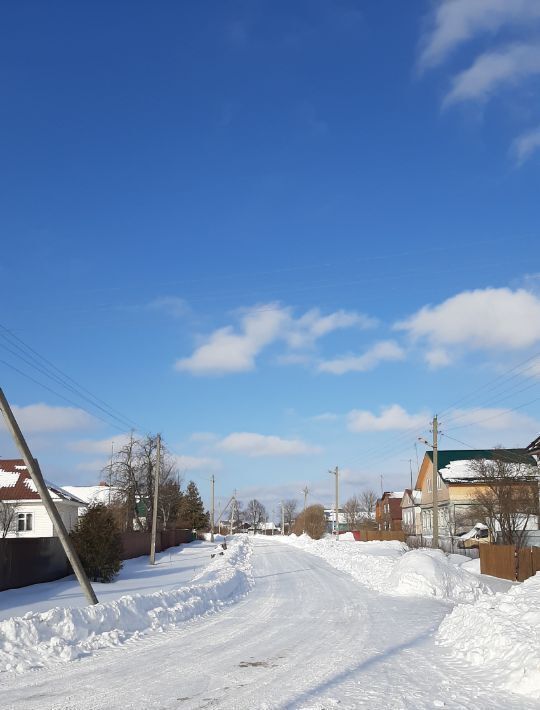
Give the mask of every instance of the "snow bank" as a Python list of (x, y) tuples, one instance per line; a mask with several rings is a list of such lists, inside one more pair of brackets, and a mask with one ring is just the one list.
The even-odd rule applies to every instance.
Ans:
[(466, 663), (483, 667), (489, 676), (500, 681), (507, 690), (540, 700), (540, 573), (523, 583), (512, 587), (508, 592), (482, 598), (473, 605), (456, 607), (442, 622), (437, 636), (439, 644), (449, 647), (463, 668)]
[(102, 648), (122, 645), (128, 640), (149, 631), (163, 631), (179, 623), (218, 609), (245, 595), (253, 585), (251, 561), (252, 546), (247, 537), (242, 536), (231, 541), (225, 555), (216, 557), (189, 585), (172, 590), (141, 594), (126, 595), (114, 601), (81, 608), (56, 608), (44, 613), (28, 613), (22, 617), (8, 619), (0, 623), (0, 671), (23, 672), (28, 669), (42, 667), (54, 663), (70, 661)]
[(388, 589), (391, 594), (432, 597), (449, 601), (471, 603), (477, 600), (484, 594), (491, 594), (491, 590), (476, 576), (458, 566), (441, 551), (437, 550), (419, 549), (408, 552), (397, 561), (390, 574), (388, 581)]
[(342, 539), (338, 542), (334, 540), (313, 540), (306, 535), (300, 537), (292, 536), (282, 539), (324, 559), (332, 566), (351, 575), (360, 582), (374, 590), (388, 594), (433, 597), (452, 602), (474, 602), (483, 594), (493, 594), (488, 586), (475, 575), (465, 570), (452, 559), (439, 550), (424, 549), (410, 550), (404, 543), (395, 541), (350, 542)]

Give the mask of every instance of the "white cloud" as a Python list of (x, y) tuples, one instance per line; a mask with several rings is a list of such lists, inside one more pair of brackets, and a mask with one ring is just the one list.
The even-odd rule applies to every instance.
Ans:
[(320, 453), (322, 448), (307, 443), (297, 439), (285, 439), (275, 436), (270, 436), (247, 432), (237, 432), (229, 435), (219, 442), (218, 447), (223, 450), (232, 453), (246, 455), (250, 457), (262, 457), (285, 456), (306, 455)]
[(221, 462), (216, 459), (204, 457), (198, 457), (186, 455), (175, 455), (174, 458), (181, 472), (193, 470), (218, 470), (221, 466)]
[(318, 366), (318, 371), (340, 375), (350, 372), (362, 372), (373, 369), (382, 361), (392, 361), (403, 360), (405, 356), (405, 350), (394, 341), (391, 340), (378, 342), (361, 355), (348, 355), (320, 362)]
[(290, 346), (295, 348), (311, 346), (316, 340), (336, 330), (357, 327), (366, 329), (377, 326), (377, 320), (359, 313), (340, 310), (325, 316), (321, 314), (320, 309), (312, 309), (298, 319), (290, 322), (290, 332), (285, 336)]
[(238, 330), (228, 326), (218, 329), (208, 336), (203, 344), (189, 357), (176, 360), (175, 369), (197, 375), (217, 375), (250, 371), (255, 369), (257, 356), (267, 347), (279, 340), (285, 341), (291, 348), (300, 348), (311, 347), (317, 339), (336, 330), (355, 326), (363, 328), (373, 327), (375, 321), (361, 314), (343, 311), (338, 311), (328, 315), (322, 315), (318, 309), (312, 309), (299, 318), (294, 319), (291, 309), (274, 303), (242, 311)]
[(102, 439), (86, 439), (73, 442), (69, 444), (69, 448), (74, 451), (85, 454), (101, 454), (110, 456), (113, 448), (117, 452), (131, 439), (129, 434), (120, 434)]
[(456, 76), (453, 80), (453, 85), (451, 90), (444, 99), (443, 105), (447, 106), (460, 102), (470, 100), (487, 100), (498, 89), (504, 86), (515, 85), (533, 75), (540, 74), (540, 47), (536, 44), (514, 44), (504, 49), (485, 53), (479, 56), (470, 67)]
[[(506, 432), (509, 430), (515, 430), (522, 431), (523, 429), (536, 431), (538, 427), (538, 422), (528, 415), (502, 408), (476, 408), (468, 410), (462, 409), (456, 409), (451, 412), (450, 417), (449, 426), (451, 431), (455, 421), (455, 427), (468, 426), (474, 426), (488, 430), (502, 430)], [(444, 431), (444, 419), (441, 424)]]
[(506, 288), (489, 288), (463, 292), (450, 298), (436, 306), (426, 306), (409, 318), (396, 324), (395, 329), (407, 331), (414, 339), (426, 338), (434, 348), (460, 345), (475, 349), (492, 349), (515, 350), (528, 347), (540, 341), (540, 299), (533, 294), (522, 289), (514, 290)]
[(425, 359), (431, 369), (448, 366), (453, 361), (448, 351), (443, 348), (437, 347), (429, 350), (425, 353)]
[(515, 159), (518, 166), (520, 166), (528, 160), (536, 151), (540, 149), (540, 125), (538, 127), (517, 137), (512, 144), (511, 151)]
[(477, 35), (487, 33), (494, 34), (505, 26), (527, 26), (533, 21), (540, 18), (540, 4), (532, 0), (439, 0), (432, 16), (431, 26), (424, 39), (420, 62), (421, 69), (431, 67), (443, 62), (452, 51), (460, 45), (472, 39)]
[(393, 404), (382, 408), (380, 414), (375, 414), (368, 410), (352, 410), (347, 416), (349, 430), (354, 432), (377, 431), (402, 430), (416, 428), (421, 432), (429, 422), (431, 416), (426, 412), (422, 412), (415, 414), (408, 413), (404, 408), (397, 404)]
[(290, 317), (288, 311), (277, 305), (271, 305), (245, 312), (241, 320), (241, 327), (240, 332), (235, 332), (231, 326), (219, 329), (209, 336), (206, 342), (197, 349), (190, 357), (178, 360), (175, 369), (197, 375), (220, 374), (250, 371), (255, 368), (255, 359), (261, 350), (278, 338)]
[[(23, 433), (48, 433), (65, 431), (84, 430), (94, 428), (99, 424), (95, 418), (83, 410), (75, 407), (53, 406), (41, 403), (22, 406), (13, 405), (12, 409), (15, 417)], [(3, 418), (1, 418), (1, 426), (4, 426)]]

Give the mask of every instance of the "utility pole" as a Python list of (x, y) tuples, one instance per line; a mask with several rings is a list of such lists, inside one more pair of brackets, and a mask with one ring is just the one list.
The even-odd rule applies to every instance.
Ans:
[(150, 562), (153, 566), (155, 563), (155, 553), (157, 529), (157, 518), (159, 494), (160, 465), (161, 451), (161, 437), (158, 433), (157, 438), (156, 465), (154, 487), (154, 497), (152, 511), (152, 524), (151, 539)]
[(43, 478), (38, 462), (33, 457), (5, 396), (0, 388), (0, 405), (8, 428), (21, 454), (27, 469), (41, 499), (53, 523), (54, 527), (69, 561), (89, 603), (93, 605), (98, 604), (98, 600), (90, 583), (59, 512), (52, 499), (48, 488)]
[(339, 540), (339, 470), (337, 465), (334, 470), (328, 471), (333, 475), (335, 475), (335, 521), (334, 528), (336, 537), (336, 541)]
[(303, 520), (303, 533), (307, 532), (306, 531), (306, 521), (305, 517), (306, 513), (306, 506), (307, 496), (309, 492), (307, 485), (306, 485), (303, 490), (304, 495), (304, 499)]
[(439, 474), (438, 473), (438, 418), (436, 414), (433, 418), (433, 466), (432, 489), (433, 513), (433, 521), (432, 530), (433, 534), (432, 547), (438, 549), (439, 543), (438, 496), (438, 491), (437, 487)]
[(210, 541), (214, 543), (214, 536), (215, 514), (215, 502), (214, 498), (215, 486), (215, 477), (212, 473), (211, 480), (211, 526)]
[(380, 481), (381, 495), (381, 498), (384, 492), (383, 489), (383, 476), (381, 473), (380, 477)]
[(230, 527), (230, 535), (232, 536), (233, 534), (234, 518), (236, 506), (236, 499), (233, 495), (232, 502), (231, 510)]
[(285, 521), (284, 504), (282, 500), (281, 505), (281, 533), (283, 537), (285, 534)]

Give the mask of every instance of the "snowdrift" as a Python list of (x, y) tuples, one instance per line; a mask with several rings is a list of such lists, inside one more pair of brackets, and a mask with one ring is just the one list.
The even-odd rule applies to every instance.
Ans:
[(534, 577), (511, 588), (508, 592), (482, 598), (472, 605), (456, 607), (442, 622), (437, 635), (438, 643), (451, 649), (451, 654), (458, 659), (462, 668), (467, 663), (482, 667), (488, 675), (497, 679), (508, 690), (540, 701), (540, 572)]
[(73, 660), (102, 648), (122, 645), (128, 640), (149, 631), (163, 631), (189, 619), (214, 611), (237, 600), (248, 592), (254, 584), (251, 563), (252, 546), (247, 536), (234, 539), (223, 556), (216, 557), (189, 585), (174, 590), (122, 596), (115, 601), (81, 608), (56, 608), (44, 613), (29, 613), (21, 617), (8, 619), (0, 623), (0, 671), (23, 672), (30, 669)]
[(300, 537), (292, 536), (282, 539), (324, 559), (331, 565), (340, 570), (350, 574), (361, 583), (374, 590), (384, 593), (394, 595), (433, 597), (450, 602), (474, 602), (483, 594), (491, 595), (492, 591), (479, 577), (465, 570), (455, 563), (453, 558), (458, 556), (447, 557), (442, 551), (427, 549), (411, 550), (403, 543), (396, 541), (349, 542), (340, 537), (340, 541), (330, 540), (313, 540), (306, 535)]
[(478, 599), (484, 594), (491, 594), (491, 590), (475, 575), (461, 568), (462, 560), (457, 566), (452, 558), (459, 556), (447, 557), (442, 551), (425, 549), (411, 550), (402, 556), (395, 564), (388, 578), (388, 589), (391, 594), (432, 597), (449, 601), (465, 603), (472, 603)]

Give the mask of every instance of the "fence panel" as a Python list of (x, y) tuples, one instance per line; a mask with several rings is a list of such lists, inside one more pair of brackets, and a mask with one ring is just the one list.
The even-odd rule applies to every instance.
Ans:
[(39, 538), (9, 538), (0, 540), (0, 591), (8, 589), (18, 588), (38, 583), (54, 581), (72, 573), (70, 566), (59, 539), (55, 537), (43, 537)]
[(481, 573), (510, 580), (514, 582), (516, 578), (515, 545), (495, 545), (483, 544), (479, 546), (480, 552), (480, 563)]

